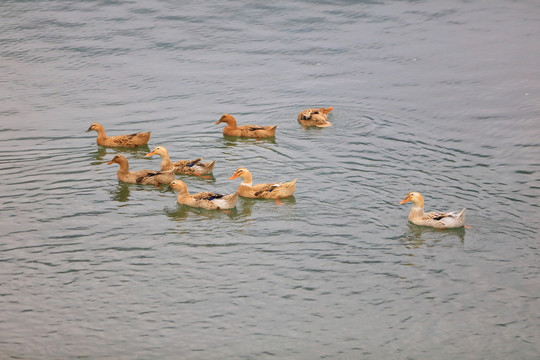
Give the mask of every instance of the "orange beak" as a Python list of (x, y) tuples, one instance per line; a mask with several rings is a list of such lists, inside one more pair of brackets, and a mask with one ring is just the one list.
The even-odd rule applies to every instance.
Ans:
[(114, 163), (114, 161), (111, 161), (106, 164), (109, 165), (110, 165)]
[(222, 123), (221, 122), (221, 120), (220, 120), (216, 122), (215, 125)]
[(410, 201), (412, 200), (407, 196), (407, 197), (400, 202), (400, 206), (401, 205)]
[(153, 151), (149, 153), (144, 156), (149, 157), (155, 155), (155, 151)]
[(237, 178), (239, 176), (236, 172), (234, 175), (229, 178), (229, 180), (233, 180)]

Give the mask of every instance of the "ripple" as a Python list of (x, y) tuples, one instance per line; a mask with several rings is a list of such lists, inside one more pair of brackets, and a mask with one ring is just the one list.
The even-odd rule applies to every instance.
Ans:
[[(536, 294), (539, 216), (537, 108), (533, 100), (537, 83), (530, 81), (538, 51), (532, 42), (537, 24), (531, 4), (454, 4), (342, 2), (196, 3), (111, 1), (46, 3), (6, 2), (0, 25), (3, 75), (0, 176), (3, 180), (0, 215), (3, 326), (10, 332), (0, 332), (5, 353), (14, 358), (132, 357), (193, 358), (393, 358), (397, 352), (412, 358), (443, 352), (459, 357), (538, 357), (532, 321), (538, 313)], [(240, 182), (227, 180), (238, 166), (249, 167), (256, 183), (298, 179), (296, 193), (278, 206), (273, 200), (240, 199), (235, 210), (209, 211), (177, 205), (175, 195), (164, 188), (118, 182), (115, 168), (105, 165), (116, 153), (125, 155), (134, 169), (158, 169), (160, 159), (144, 157), (157, 145), (166, 146), (174, 160), (201, 157), (217, 162), (211, 179), (178, 175), (192, 191), (234, 192)], [(427, 210), (454, 210), (466, 206), (468, 228), (442, 231), (407, 224), (408, 205), (397, 205), (410, 189), (424, 193)], [(278, 124), (277, 138), (259, 140), (224, 137), (215, 122), (225, 111), (234, 114), (240, 123)], [(133, 149), (112, 149), (95, 146), (95, 134), (83, 133), (93, 121), (102, 122), (110, 135), (153, 130), (149, 146)], [(303, 108), (333, 105), (330, 128), (302, 128), (295, 118)], [(493, 346), (493, 334), (504, 340)]]

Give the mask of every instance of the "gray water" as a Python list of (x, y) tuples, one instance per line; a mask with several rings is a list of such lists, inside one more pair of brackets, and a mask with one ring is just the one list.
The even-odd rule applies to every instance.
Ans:
[[(0, 219), (0, 359), (539, 359), (540, 353), (539, 231), (540, 227), (540, 4), (534, 0), (454, 1), (107, 1), (3, 1), (0, 6), (0, 174), (2, 181)], [(271, 200), (240, 199), (235, 211), (212, 211), (182, 207), (165, 187), (119, 184), (116, 165), (105, 165), (117, 153), (127, 156), (133, 169), (158, 169), (160, 160), (143, 156), (157, 145), (166, 146), (173, 160), (203, 158), (217, 162), (211, 179), (178, 175), (192, 191), (234, 192), (240, 181), (228, 179), (240, 165), (251, 170), (255, 183), (298, 180), (296, 194), (280, 206)], [(410, 205), (397, 204), (412, 189), (424, 194), (427, 210), (456, 210), (466, 206), (468, 229), (440, 231), (407, 224)], [(93, 133), (84, 133), (92, 122), (101, 122), (110, 135), (152, 130), (149, 147), (130, 150), (98, 148)], [(213, 125), (224, 112), (234, 114), (240, 124), (279, 125), (275, 140), (223, 138), (221, 125)], [(295, 119), (298, 112), (312, 106), (333, 106), (330, 129), (302, 129)]]

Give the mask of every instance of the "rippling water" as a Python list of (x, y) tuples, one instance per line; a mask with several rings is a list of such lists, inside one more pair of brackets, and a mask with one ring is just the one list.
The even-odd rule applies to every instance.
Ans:
[[(4, 359), (179, 359), (433, 359), (537, 359), (540, 355), (539, 228), (540, 171), (539, 78), (540, 5), (534, 1), (451, 2), (401, 1), (271, 1), (140, 1), (4, 1), (0, 9), (0, 50), (1, 226), (0, 357)], [(238, 166), (250, 168), (256, 183), (298, 179), (296, 194), (279, 207), (271, 200), (241, 199), (234, 211), (208, 211), (177, 206), (174, 194), (161, 187), (121, 184), (116, 179), (116, 166), (105, 165), (117, 152), (126, 155), (133, 169), (159, 169), (159, 160), (143, 156), (158, 144), (167, 147), (173, 160), (201, 157), (217, 160), (212, 179), (177, 175), (193, 191), (233, 192), (240, 182), (227, 180)], [(469, 229), (438, 231), (407, 224), (408, 205), (396, 205), (411, 189), (424, 193), (427, 210), (454, 210), (466, 206)], [(84, 133), (90, 123), (98, 121), (111, 134), (153, 131), (149, 147), (129, 150), (97, 148), (94, 133)], [(225, 112), (234, 114), (240, 124), (278, 125), (276, 140), (226, 139), (214, 123)], [(331, 128), (303, 130), (296, 120), (297, 112), (312, 106), (333, 106)]]

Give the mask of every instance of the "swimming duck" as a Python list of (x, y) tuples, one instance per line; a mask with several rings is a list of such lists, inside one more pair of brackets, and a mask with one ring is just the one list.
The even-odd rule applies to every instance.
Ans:
[(226, 195), (209, 192), (201, 192), (196, 194), (190, 195), (186, 185), (183, 181), (175, 180), (170, 183), (169, 188), (175, 190), (177, 193), (177, 202), (184, 205), (202, 208), (208, 210), (214, 210), (218, 209), (222, 210), (235, 208), (238, 196), (238, 192)]
[(410, 222), (417, 225), (432, 227), (438, 229), (458, 228), (464, 226), (465, 218), (465, 208), (458, 212), (449, 212), (445, 213), (439, 212), (432, 212), (424, 213), (424, 200), (421, 194), (417, 192), (410, 192), (400, 203), (400, 205), (410, 201), (414, 204), (408, 216)]
[(282, 204), (278, 199), (292, 196), (295, 190), (295, 186), (297, 179), (289, 182), (279, 183), (265, 183), (252, 185), (252, 174), (245, 168), (238, 168), (234, 174), (228, 179), (231, 180), (238, 178), (236, 177), (241, 177), (243, 181), (239, 186), (237, 191), (240, 196), (251, 198), (259, 198), (276, 199), (276, 204)]
[(330, 107), (328, 108), (311, 108), (303, 111), (298, 114), (298, 121), (301, 125), (305, 126), (328, 127), (333, 125), (328, 120), (327, 114), (334, 108)]
[(246, 125), (237, 126), (236, 119), (232, 115), (228, 114), (223, 114), (220, 120), (215, 123), (216, 125), (220, 123), (224, 122), (228, 125), (223, 129), (223, 134), (228, 136), (245, 137), (257, 138), (274, 137), (275, 135), (277, 125), (272, 126), (268, 126)]
[(117, 173), (118, 180), (128, 183), (141, 184), (152, 184), (158, 186), (161, 184), (167, 184), (174, 180), (175, 176), (173, 171), (166, 171), (140, 170), (133, 172), (129, 171), (129, 165), (128, 161), (124, 156), (120, 155), (115, 155), (111, 161), (106, 164), (110, 165), (116, 163), (120, 165), (120, 168)]
[(177, 174), (200, 175), (208, 174), (212, 172), (216, 160), (209, 162), (203, 163), (201, 162), (202, 158), (200, 158), (193, 160), (181, 160), (174, 163), (171, 162), (168, 152), (164, 146), (158, 146), (151, 152), (146, 155), (147, 156), (159, 155), (161, 158), (161, 171), (173, 170)]
[(135, 147), (140, 146), (147, 145), (150, 137), (151, 132), (141, 133), (136, 133), (128, 135), (106, 136), (105, 131), (102, 125), (96, 122), (90, 125), (86, 132), (97, 131), (98, 135), (97, 140), (97, 144), (101, 146), (114, 147)]

